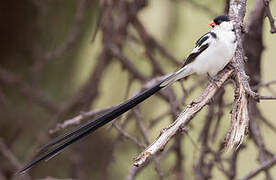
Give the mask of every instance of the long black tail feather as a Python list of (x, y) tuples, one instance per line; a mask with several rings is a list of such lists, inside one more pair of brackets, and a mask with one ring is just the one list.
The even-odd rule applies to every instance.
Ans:
[(76, 134), (77, 134), (83, 130), (89, 127), (95, 125), (93, 124), (97, 123), (97, 120), (103, 119), (106, 114), (108, 114), (112, 113), (113, 109), (119, 108), (120, 105), (117, 106), (112, 108), (108, 111), (96, 118), (88, 121), (84, 123), (79, 125), (70, 131), (67, 132), (51, 140), (47, 143), (39, 148), (38, 151), (39, 152), (43, 151), (48, 148), (70, 137)]
[(58, 144), (58, 145), (49, 150), (44, 153), (43, 153), (37, 157), (32, 161), (20, 170), (18, 173), (23, 173), (25, 172), (41, 161), (49, 158), (56, 155), (57, 154), (62, 150), (73, 143), (92, 132), (106, 124), (124, 113), (134, 107), (160, 90), (165, 86), (160, 85), (169, 78), (166, 78), (166, 79), (162, 81), (156, 85), (151, 88), (146, 90), (124, 102), (113, 108), (107, 112), (94, 119), (83, 124), (78, 126), (72, 130), (54, 139), (42, 147), (41, 149), (45, 149), (48, 148), (53, 145)]

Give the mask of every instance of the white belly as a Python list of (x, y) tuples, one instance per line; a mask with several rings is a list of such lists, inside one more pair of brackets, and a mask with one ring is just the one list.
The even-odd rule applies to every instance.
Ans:
[(198, 74), (205, 74), (209, 73), (212, 76), (214, 76), (226, 66), (232, 58), (235, 52), (236, 48), (236, 43), (233, 43), (233, 40), (229, 41), (223, 41), (223, 37), (218, 37), (218, 39), (212, 42), (206, 50), (204, 51), (190, 64), (193, 71), (194, 72)]

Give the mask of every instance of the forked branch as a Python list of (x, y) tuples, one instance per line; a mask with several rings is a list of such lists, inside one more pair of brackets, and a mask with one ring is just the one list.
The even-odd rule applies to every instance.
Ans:
[(187, 106), (187, 107), (172, 124), (162, 130), (161, 130), (160, 134), (152, 144), (146, 149), (136, 158), (135, 159), (134, 164), (135, 166), (139, 166), (144, 165), (145, 162), (150, 158), (163, 150), (166, 145), (172, 137), (183, 130), (184, 126), (188, 124), (190, 121), (195, 115), (198, 112), (206, 105), (208, 104), (213, 97), (217, 91), (231, 75), (232, 74), (234, 70), (232, 69), (225, 69), (225, 70), (221, 72), (218, 76), (220, 77), (218, 83), (217, 81), (215, 85), (211, 83), (210, 82), (204, 91), (201, 96), (200, 96)]

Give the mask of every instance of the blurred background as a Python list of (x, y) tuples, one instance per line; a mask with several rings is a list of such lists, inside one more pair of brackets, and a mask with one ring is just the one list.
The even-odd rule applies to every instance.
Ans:
[[(260, 162), (271, 157), (276, 150), (276, 121), (276, 101), (263, 101), (257, 104), (258, 113), (255, 118), (263, 143), (256, 143), (255, 139), (249, 134), (238, 152), (225, 151), (220, 148), (229, 127), (231, 118), (229, 114), (234, 97), (233, 85), (228, 82), (215, 100), (215, 106), (206, 107), (195, 116), (188, 127), (188, 132), (174, 138), (166, 147), (163, 153), (141, 169), (132, 167), (133, 159), (150, 143), (159, 135), (160, 130), (170, 124), (189, 102), (200, 95), (207, 83), (206, 77), (191, 76), (182, 83), (175, 83), (172, 87), (152, 97), (137, 108), (85, 138), (46, 163), (42, 162), (29, 171), (28, 175), (17, 176), (13, 173), (36, 156), (36, 149), (52, 138), (75, 126), (57, 129), (57, 125), (84, 112), (96, 110), (103, 112), (106, 108), (119, 103), (130, 97), (142, 88), (145, 83), (152, 79), (173, 71), (180, 67), (186, 57), (194, 47), (196, 41), (201, 35), (210, 30), (208, 24), (214, 17), (227, 11), (227, 0), (152, 0), (148, 1), (144, 0), (24, 0), (18, 1), (12, 0), (3, 2), (0, 8), (1, 27), (0, 80), (0, 179), (44, 179), (49, 176), (58, 179), (199, 179), (232, 179), (241, 178), (259, 166)], [(259, 42), (263, 41), (263, 49), (258, 66), (260, 71), (253, 71), (257, 78), (251, 77), (262, 95), (276, 95), (275, 73), (276, 41), (275, 34), (271, 34), (269, 22), (267, 18), (260, 23), (261, 32)], [(276, 179), (276, 167), (272, 167), (269, 171), (260, 173), (252, 179)], [(210, 130), (207, 134), (209, 139), (202, 139), (203, 129), (210, 113), (214, 115), (210, 119)], [(248, 1), (246, 20), (256, 1)], [(270, 4), (272, 14), (276, 15), (276, 4), (273, 0)], [(97, 113), (84, 120), (91, 119)], [(207, 146), (208, 152), (202, 152)], [(251, 64), (250, 57), (246, 63)], [(173, 110), (170, 106), (177, 106)]]

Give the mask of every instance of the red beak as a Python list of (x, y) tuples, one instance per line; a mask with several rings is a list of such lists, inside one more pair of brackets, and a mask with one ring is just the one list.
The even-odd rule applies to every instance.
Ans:
[(217, 25), (216, 24), (214, 21), (212, 21), (208, 24), (213, 27)]

